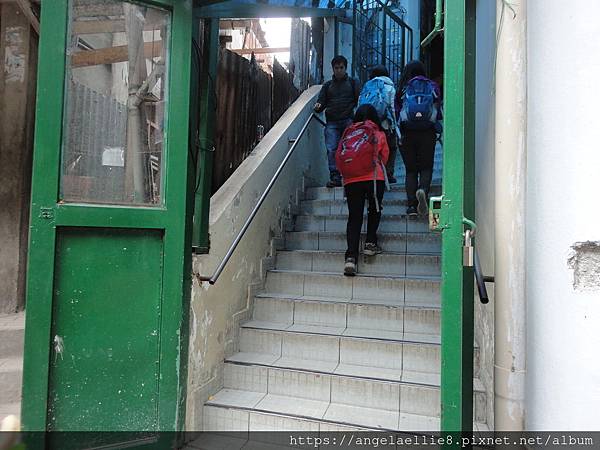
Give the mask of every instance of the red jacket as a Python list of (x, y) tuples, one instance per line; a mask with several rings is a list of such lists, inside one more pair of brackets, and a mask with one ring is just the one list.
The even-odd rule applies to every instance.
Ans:
[[(385, 180), (384, 167), (387, 162), (389, 155), (389, 149), (386, 136), (383, 131), (377, 131), (375, 135), (377, 142), (377, 153), (382, 163), (377, 168), (377, 175), (376, 179), (383, 181)], [(343, 185), (364, 181), (373, 181), (373, 174), (367, 175), (346, 179), (345, 177), (343, 180)], [(338, 148), (342, 143), (341, 139)]]

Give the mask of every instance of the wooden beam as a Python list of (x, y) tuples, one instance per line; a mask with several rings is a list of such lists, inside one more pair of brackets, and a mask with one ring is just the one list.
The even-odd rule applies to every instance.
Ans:
[(40, 23), (38, 19), (33, 12), (29, 0), (16, 0), (17, 5), (19, 6), (22, 11), (39, 37), (40, 31)]
[[(82, 51), (74, 53), (71, 58), (71, 68), (95, 66), (96, 65), (110, 64), (128, 61), (128, 45), (112, 47), (88, 51)], [(155, 41), (153, 42), (148, 42), (144, 44), (144, 57), (151, 58), (160, 56), (162, 52), (162, 41)]]
[(276, 47), (278, 48), (270, 47), (265, 48), (243, 49), (229, 49), (233, 52), (241, 55), (254, 53), (255, 54), (263, 54), (282, 53), (289, 52), (291, 48), (287, 47)]
[[(88, 34), (109, 33), (126, 32), (125, 20), (86, 20), (84, 21), (77, 21), (73, 22), (73, 34)], [(149, 31), (161, 29), (162, 25), (150, 23), (146, 23), (144, 26), (144, 31)]]

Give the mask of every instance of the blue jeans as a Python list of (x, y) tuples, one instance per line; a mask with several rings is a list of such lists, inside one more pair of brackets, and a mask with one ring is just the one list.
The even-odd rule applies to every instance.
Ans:
[(335, 154), (340, 140), (345, 129), (352, 124), (352, 118), (339, 121), (328, 121), (325, 127), (324, 132), (325, 141), (328, 157), (328, 166), (330, 173), (338, 173), (335, 162)]

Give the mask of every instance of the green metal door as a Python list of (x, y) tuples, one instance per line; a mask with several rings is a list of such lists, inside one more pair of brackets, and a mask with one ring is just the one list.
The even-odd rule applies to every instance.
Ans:
[(442, 230), (442, 311), (441, 315), (442, 363), (442, 420), (441, 427), (444, 432), (470, 435), (473, 429), (473, 288), (473, 268), (463, 266), (463, 254), (464, 234), (466, 228), (472, 228), (475, 210), (474, 198), (475, 88), (475, 0), (450, 0), (445, 2), (445, 21), (444, 40), (445, 50), (444, 83), (444, 127), (443, 194), (441, 199), (437, 199), (441, 211), (438, 229)]
[(183, 429), (187, 352), (191, 233), (188, 154), (188, 129), (192, 11), (191, 0), (158, 0), (129, 2), (117, 0), (55, 0), (43, 3), (40, 49), (28, 279), (22, 418), (24, 431), (177, 431)]

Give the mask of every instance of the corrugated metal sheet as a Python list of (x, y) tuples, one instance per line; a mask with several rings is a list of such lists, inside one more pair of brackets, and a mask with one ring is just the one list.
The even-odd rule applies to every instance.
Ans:
[(216, 84), (217, 109), (216, 114), (215, 152), (212, 189), (213, 193), (222, 185), (250, 153), (258, 142), (257, 129), (261, 125), (265, 134), (289, 106), (298, 96), (297, 90), (293, 87), (289, 74), (278, 62), (274, 64), (274, 78), (262, 71), (254, 59), (249, 60), (223, 48), (220, 53)]

